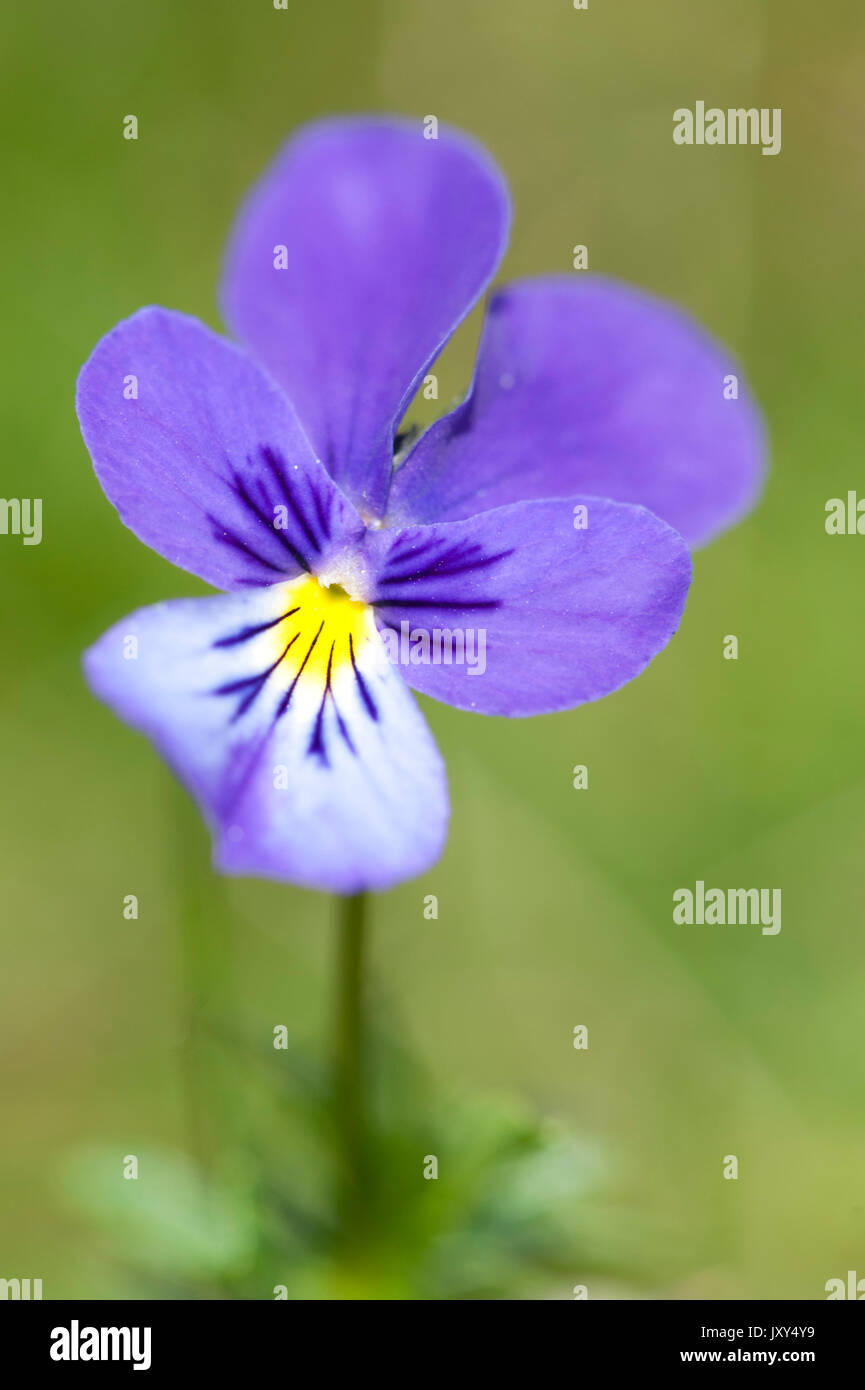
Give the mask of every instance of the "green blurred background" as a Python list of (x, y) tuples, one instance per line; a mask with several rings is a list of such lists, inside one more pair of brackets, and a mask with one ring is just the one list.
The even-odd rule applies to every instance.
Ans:
[[(239, 199), (292, 128), (323, 113), (372, 109), (438, 117), (472, 132), (490, 147), (512, 184), (516, 222), (502, 277), (569, 269), (575, 242), (589, 246), (589, 265), (682, 303), (739, 355), (768, 416), (774, 462), (763, 502), (748, 521), (699, 555), (681, 634), (644, 677), (600, 704), (530, 722), (485, 719), (424, 703), (448, 763), (454, 811), (448, 852), (433, 872), (373, 903), (372, 1010), (391, 1014), (442, 1094), (510, 1096), (567, 1127), (601, 1157), (604, 1193), (591, 1216), (592, 1246), (628, 1255), (593, 1262), (575, 1239), (569, 1275), (542, 1287), (514, 1285), (515, 1296), (571, 1297), (571, 1285), (587, 1281), (591, 1296), (822, 1298), (826, 1279), (865, 1268), (865, 940), (863, 936), (865, 539), (825, 535), (824, 502), (864, 484), (863, 439), (862, 225), (865, 218), (865, 13), (860, 0), (594, 0), (580, 13), (566, 0), (337, 0), (274, 11), (270, 0), (153, 0), (135, 5), (18, 1), (3, 12), (3, 495), (44, 498), (43, 544), (0, 536), (5, 657), (3, 690), (0, 1277), (42, 1277), (45, 1298), (133, 1296), (142, 1288), (64, 1193), (66, 1166), (80, 1148), (221, 1154), (229, 1140), (273, 1123), (242, 1051), (189, 1040), (202, 1014), (268, 1050), (275, 1023), (320, 1055), (332, 1034), (333, 904), (312, 892), (211, 877), (206, 835), (149, 745), (88, 696), (78, 667), (82, 648), (133, 607), (206, 588), (136, 542), (100, 494), (72, 410), (75, 374), (101, 333), (143, 304), (162, 303), (219, 324), (214, 298), (223, 246)], [(753, 148), (676, 148), (672, 110), (695, 103), (783, 108), (783, 152), (774, 159)], [(675, 927), (670, 895), (700, 877), (710, 885), (782, 887), (783, 929)], [(443, 403), (467, 386), (479, 325), (473, 314), (438, 365)], [(589, 766), (589, 790), (572, 789), (573, 764)], [(724, 635), (739, 636), (739, 661), (722, 660)], [(739, 1156), (739, 1180), (722, 1180), (724, 1155)], [(123, 116), (138, 115), (139, 141), (122, 139)], [(123, 920), (123, 895), (139, 896), (139, 920)], [(438, 921), (423, 919), (426, 893), (439, 895)], [(571, 1047), (578, 1023), (589, 1026), (589, 1051)], [(291, 1171), (292, 1140), (270, 1137)]]

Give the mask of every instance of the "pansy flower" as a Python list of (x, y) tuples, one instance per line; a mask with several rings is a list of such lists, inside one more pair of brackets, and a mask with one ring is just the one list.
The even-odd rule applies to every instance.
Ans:
[[(579, 275), (523, 281), (498, 291), (489, 304), (474, 381), (464, 402), (401, 452), (399, 431), (405, 411), (440, 351), (493, 278), (507, 244), (510, 210), (506, 186), (488, 156), (464, 136), (378, 117), (317, 123), (292, 139), (246, 202), (230, 241), (222, 290), (223, 312), (237, 345), (177, 311), (145, 307), (101, 339), (80, 374), (78, 416), (101, 485), (123, 520), (143, 542), (223, 592), (144, 608), (112, 628), (86, 653), (85, 672), (95, 693), (152, 740), (193, 794), (212, 828), (218, 868), (345, 892), (384, 888), (427, 869), (443, 850), (449, 810), (444, 766), (410, 688), (463, 709), (490, 715), (527, 716), (566, 709), (615, 691), (642, 671), (678, 628), (690, 581), (690, 550), (741, 515), (753, 501), (761, 470), (761, 427), (740, 377), (737, 399), (725, 398), (732, 364), (691, 322), (670, 307), (614, 283)], [(459, 660), (473, 641), (475, 661)]]

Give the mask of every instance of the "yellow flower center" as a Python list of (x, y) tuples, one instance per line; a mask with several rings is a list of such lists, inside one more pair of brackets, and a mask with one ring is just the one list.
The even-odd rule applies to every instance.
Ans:
[(279, 673), (282, 680), (305, 685), (310, 681), (321, 691), (343, 665), (352, 663), (363, 645), (375, 632), (372, 610), (367, 604), (351, 598), (337, 583), (324, 587), (314, 576), (306, 576), (285, 585), (285, 615), (273, 629), (274, 659), (280, 658)]

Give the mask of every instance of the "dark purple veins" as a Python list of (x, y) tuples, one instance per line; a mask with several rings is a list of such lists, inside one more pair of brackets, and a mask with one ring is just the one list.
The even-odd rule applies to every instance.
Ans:
[(207, 517), (215, 539), (257, 565), (264, 572), (260, 576), (238, 575), (238, 584), (260, 586), (275, 583), (280, 576), (294, 577), (299, 570), (309, 574), (332, 535), (328, 500), (310, 473), (290, 470), (278, 450), (268, 445), (262, 445), (246, 458), (246, 470), (242, 473), (227, 460), (230, 489), (246, 516), (254, 522), (253, 541), (211, 513)]
[[(500, 599), (475, 594), (472, 582), (474, 577), (488, 571), (513, 553), (513, 548), (493, 553), (486, 552), (480, 543), (467, 540), (446, 544), (436, 535), (416, 544), (405, 541), (396, 544), (388, 556), (387, 565), (378, 582), (378, 592), (373, 602), (379, 609), (392, 607), (443, 610), (491, 610), (501, 607)], [(403, 592), (393, 592), (393, 586), (403, 586)], [(461, 580), (454, 586), (450, 581)]]

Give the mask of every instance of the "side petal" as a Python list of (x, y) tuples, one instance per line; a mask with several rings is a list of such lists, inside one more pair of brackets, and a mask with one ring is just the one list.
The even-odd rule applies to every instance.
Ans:
[(342, 893), (385, 888), (424, 871), (440, 856), (446, 834), (448, 807), (445, 774), (437, 749), (410, 692), (386, 658), (369, 609), (343, 596), (335, 600), (311, 578), (244, 593), (170, 602), (136, 612), (109, 630), (85, 655), (85, 671), (92, 690), (126, 721), (149, 736), (199, 803), (214, 833), (216, 864), (225, 872), (262, 876)]
[(644, 505), (673, 526), (693, 545), (702, 545), (753, 507), (763, 478), (765, 447), (761, 421), (738, 366), (691, 320), (670, 305), (615, 282), (579, 277), (520, 282), (498, 293), (490, 304), (472, 390), (465, 402), (425, 433), (393, 480), (390, 508), (392, 524), (455, 519), (518, 500), (583, 493)]
[(413, 688), (457, 707), (495, 715), (526, 716), (562, 710), (607, 695), (638, 675), (667, 643), (678, 627), (690, 583), (691, 565), (688, 548), (677, 533), (645, 509), (594, 498), (521, 502), (486, 512), (465, 521), (374, 533), (367, 541), (379, 570), (375, 601), (377, 619), (406, 680)]
[(382, 516), (392, 467), (394, 432), (427, 367), (487, 286), (504, 252), (509, 224), (509, 197), (500, 175), (486, 154), (464, 136), (441, 128), (436, 139), (425, 139), (422, 124), (375, 117), (331, 120), (310, 126), (289, 141), (242, 210), (229, 247), (222, 292), (225, 319), (236, 336), (254, 352), (288, 393), (317, 451), (333, 477), (367, 517)]
[(362, 533), (360, 519), (317, 461), (288, 401), (244, 353), (193, 318), (151, 306), (122, 322), (99, 342), (79, 375), (76, 404), (82, 433), (102, 487), (124, 521), (140, 539), (174, 563), (224, 590), (263, 585), (316, 568), (329, 554)]

